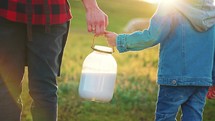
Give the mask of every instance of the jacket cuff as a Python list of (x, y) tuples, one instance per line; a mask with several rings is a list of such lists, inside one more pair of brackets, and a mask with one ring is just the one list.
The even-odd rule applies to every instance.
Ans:
[(119, 34), (116, 39), (116, 44), (117, 50), (121, 53), (128, 51), (127, 49), (126, 42), (126, 34)]

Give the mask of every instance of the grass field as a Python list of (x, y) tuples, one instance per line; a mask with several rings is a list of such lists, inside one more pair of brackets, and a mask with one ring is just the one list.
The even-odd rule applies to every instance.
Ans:
[[(158, 56), (158, 46), (139, 52), (130, 52), (122, 54), (115, 52), (113, 55), (118, 63), (118, 73), (114, 96), (110, 103), (98, 103), (81, 100), (78, 94), (78, 88), (83, 61), (88, 54), (92, 52), (91, 46), (93, 38), (93, 34), (88, 33), (86, 28), (85, 13), (81, 0), (70, 0), (71, 8), (73, 14), (73, 18), (71, 22), (71, 27), (63, 59), (61, 75), (59, 79), (59, 121), (153, 121), (157, 95), (157, 88), (156, 79)], [(119, 33), (123, 32), (123, 29), (130, 20), (134, 18), (147, 18), (151, 17), (157, 6), (147, 4), (134, 0), (98, 0), (99, 5), (109, 17), (109, 23), (108, 30)], [(31, 101), (28, 94), (27, 85), (27, 73), (24, 79), (24, 90), (22, 95), (24, 104), (23, 121), (32, 121), (31, 116), (29, 112), (29, 108)], [(215, 121), (215, 101), (207, 101), (207, 103), (204, 114), (204, 121)], [(104, 37), (97, 37), (95, 43), (105, 45), (107, 44)]]

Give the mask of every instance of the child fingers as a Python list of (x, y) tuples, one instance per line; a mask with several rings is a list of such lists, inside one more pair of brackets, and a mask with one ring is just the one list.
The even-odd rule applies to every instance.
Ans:
[(110, 32), (105, 32), (105, 37), (110, 38), (112, 37), (112, 33)]

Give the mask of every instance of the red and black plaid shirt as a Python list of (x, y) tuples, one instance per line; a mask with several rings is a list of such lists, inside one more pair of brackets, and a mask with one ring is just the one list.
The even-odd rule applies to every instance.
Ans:
[(67, 0), (0, 0), (0, 16), (12, 21), (24, 23), (28, 24), (39, 25), (45, 25), (60, 24), (64, 23), (68, 21), (72, 18), (70, 11), (69, 5), (67, 2)]

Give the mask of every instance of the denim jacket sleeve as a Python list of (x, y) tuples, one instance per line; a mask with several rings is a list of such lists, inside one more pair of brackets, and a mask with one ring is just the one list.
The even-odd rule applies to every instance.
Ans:
[(119, 34), (116, 39), (116, 42), (117, 48), (120, 53), (128, 51), (137, 51), (142, 50), (146, 48), (148, 48), (160, 43), (165, 37), (167, 37), (171, 29), (172, 20), (171, 17), (173, 11), (169, 9), (173, 9), (171, 7), (160, 4), (157, 10), (151, 19), (149, 28), (142, 31), (137, 31), (133, 33), (129, 34)]

